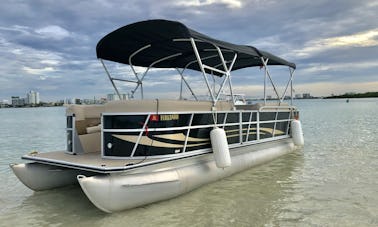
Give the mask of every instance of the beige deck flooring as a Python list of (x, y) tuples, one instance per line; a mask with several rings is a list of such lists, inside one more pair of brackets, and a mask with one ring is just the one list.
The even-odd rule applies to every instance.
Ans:
[[(80, 154), (74, 155), (66, 153), (63, 151), (53, 151), (55, 152), (40, 153), (34, 154), (30, 154), (23, 156), (28, 159), (32, 159), (38, 161), (46, 161), (58, 163), (62, 164), (66, 164), (82, 166), (89, 166), (97, 168), (103, 168), (122, 167), (132, 163), (137, 163), (144, 159), (139, 159), (128, 160), (122, 159), (105, 159), (101, 158), (101, 153), (92, 153)], [(145, 163), (157, 160), (158, 159), (152, 159), (150, 158), (143, 161)]]

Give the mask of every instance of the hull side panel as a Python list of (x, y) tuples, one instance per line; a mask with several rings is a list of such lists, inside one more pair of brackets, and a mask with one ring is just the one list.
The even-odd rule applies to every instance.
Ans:
[(195, 189), (203, 185), (223, 178), (247, 169), (267, 162), (292, 151), (294, 147), (291, 139), (278, 142), (272, 142), (270, 146), (266, 144), (261, 146), (257, 145), (261, 149), (252, 151), (250, 149), (257, 149), (250, 146), (234, 149), (232, 159), (232, 166), (224, 169), (217, 168), (212, 154), (208, 154), (201, 157), (188, 160), (181, 160), (176, 167), (156, 169), (147, 171), (143, 173), (114, 173), (106, 175), (88, 177), (84, 176), (78, 176), (78, 180), (83, 190), (92, 203), (100, 209), (106, 212), (114, 212), (132, 208), (167, 199), (172, 198)]

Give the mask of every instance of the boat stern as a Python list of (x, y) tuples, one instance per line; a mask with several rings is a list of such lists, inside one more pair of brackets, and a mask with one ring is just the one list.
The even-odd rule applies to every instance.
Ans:
[(32, 162), (33, 163), (13, 164), (15, 163), (9, 165), (12, 170), (19, 180), (26, 186), (31, 189), (35, 191), (49, 190), (49, 189), (61, 187), (72, 184), (76, 184), (76, 176), (82, 172), (82, 171), (71, 169), (55, 166)]

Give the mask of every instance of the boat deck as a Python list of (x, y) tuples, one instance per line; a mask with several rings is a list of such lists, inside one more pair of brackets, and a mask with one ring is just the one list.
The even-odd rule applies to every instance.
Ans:
[(135, 168), (135, 167), (147, 165), (163, 161), (166, 159), (160, 158), (136, 159), (106, 159), (102, 158), (100, 152), (93, 153), (89, 153), (74, 155), (66, 153), (63, 151), (52, 151), (54, 152), (40, 153), (35, 153), (24, 155), (22, 159), (34, 161), (41, 163), (71, 168), (104, 173), (118, 171), (122, 171)]

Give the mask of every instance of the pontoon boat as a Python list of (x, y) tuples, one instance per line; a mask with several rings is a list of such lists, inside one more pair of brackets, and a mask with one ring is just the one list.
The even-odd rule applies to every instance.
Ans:
[[(296, 65), (274, 55), (251, 46), (234, 44), (214, 39), (193, 30), (178, 22), (163, 20), (149, 20), (131, 24), (120, 28), (103, 37), (97, 44), (97, 55), (120, 100), (112, 101), (102, 105), (69, 105), (66, 110), (67, 128), (67, 149), (63, 151), (43, 152), (35, 152), (24, 155), (22, 159), (31, 161), (27, 163), (10, 165), (17, 177), (28, 187), (36, 191), (60, 187), (78, 182), (90, 201), (100, 209), (106, 212), (115, 212), (175, 197), (206, 184), (274, 159), (291, 151), (297, 146), (303, 146), (302, 129), (297, 118), (299, 110), (291, 103), (284, 102), (287, 91), (293, 92), (292, 81)], [(238, 102), (234, 94), (230, 74), (236, 70), (250, 67), (260, 67), (265, 79), (264, 88), (270, 83), (277, 97), (274, 103), (267, 101), (267, 93), (264, 89), (264, 99), (259, 103)], [(180, 95), (175, 99), (144, 99), (144, 86), (146, 74), (157, 69), (174, 69), (181, 82)], [(280, 96), (269, 72), (270, 65), (289, 67), (289, 78), (283, 93)], [(113, 61), (130, 67), (135, 79), (127, 79), (112, 75), (107, 66)], [(197, 94), (189, 77), (193, 72), (199, 72), (206, 90), (206, 95)], [(135, 85), (127, 101), (123, 99), (118, 85), (123, 82)], [(184, 88), (191, 97), (183, 97)], [(140, 99), (134, 98), (140, 90)], [(225, 93), (232, 98), (223, 99)], [(136, 72), (144, 68), (143, 74)]]

